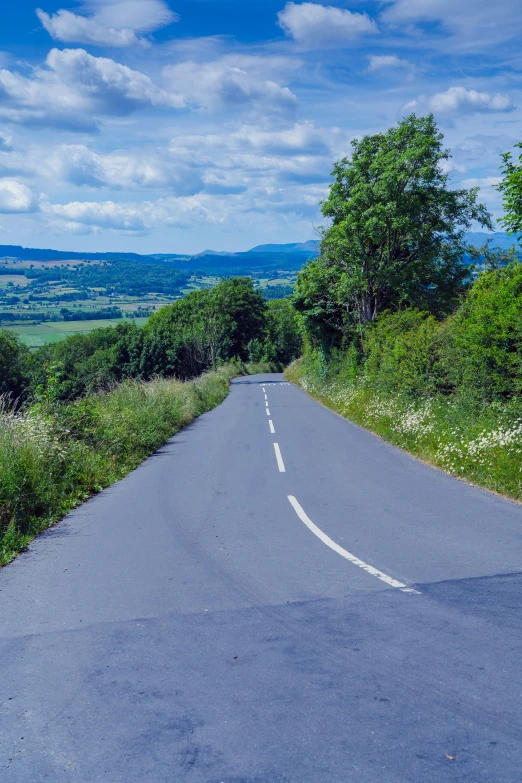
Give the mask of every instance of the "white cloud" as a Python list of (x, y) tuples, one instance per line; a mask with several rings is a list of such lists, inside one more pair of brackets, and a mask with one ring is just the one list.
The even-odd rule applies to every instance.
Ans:
[(367, 71), (372, 72), (393, 69), (393, 70), (400, 69), (409, 69), (413, 67), (410, 62), (404, 59), (399, 58), (396, 54), (390, 55), (371, 55), (368, 57), (369, 63)]
[(280, 27), (300, 44), (310, 48), (314, 48), (329, 45), (342, 45), (349, 41), (366, 34), (374, 34), (378, 32), (377, 24), (366, 14), (309, 2), (298, 4), (291, 2), (287, 2), (283, 10), (278, 13), (278, 22)]
[(294, 113), (297, 101), (291, 90), (270, 76), (297, 65), (292, 58), (250, 56), (246, 55), (226, 56), (214, 62), (198, 63), (191, 61), (165, 67), (163, 74), (167, 89), (159, 86), (147, 75), (106, 57), (94, 57), (83, 49), (51, 49), (43, 66), (37, 67), (28, 75), (6, 69), (0, 70), (0, 120), (33, 125), (49, 125), (70, 130), (95, 130), (103, 117), (126, 116), (136, 111), (151, 108), (171, 109), (188, 108), (206, 112), (231, 111), (286, 115)]
[(203, 193), (186, 197), (169, 197), (148, 201), (117, 203), (113, 201), (72, 202), (64, 204), (41, 203), (41, 209), (53, 228), (80, 233), (82, 225), (89, 231), (106, 231), (132, 235), (146, 234), (159, 227), (174, 228), (192, 228), (205, 225), (235, 227), (244, 227), (246, 218), (250, 224), (260, 222), (264, 225), (275, 217), (278, 221), (306, 217), (316, 217), (318, 210), (318, 201), (326, 194), (326, 190), (312, 185), (307, 187), (300, 184), (280, 187), (269, 192), (261, 188), (246, 193), (230, 194), (225, 198), (219, 193)]
[(395, 0), (383, 11), (382, 20), (403, 29), (406, 23), (425, 22), (439, 23), (445, 30), (450, 32), (466, 47), (480, 49), (485, 45), (489, 48), (496, 43), (515, 37), (522, 28), (522, 18), (519, 0), (498, 0), (494, 3), (489, 0)]
[(36, 10), (38, 18), (51, 37), (59, 41), (80, 43), (98, 46), (125, 47), (148, 43), (147, 39), (138, 37), (135, 33), (149, 33), (177, 20), (178, 16), (171, 11), (163, 0), (97, 0), (87, 9), (94, 12), (87, 15), (75, 13), (62, 9), (51, 15), (40, 9)]
[(42, 200), (41, 209), (53, 231), (82, 232), (115, 232), (127, 235), (139, 235), (170, 227), (224, 226), (227, 230), (242, 229), (246, 223), (265, 221), (280, 224), (287, 222), (318, 218), (318, 201), (326, 194), (332, 160), (347, 150), (349, 138), (338, 128), (319, 128), (308, 122), (299, 122), (280, 130), (263, 130), (255, 125), (245, 125), (216, 134), (180, 136), (173, 138), (168, 148), (162, 149), (104, 154), (94, 152), (83, 145), (61, 145), (53, 150), (46, 162), (48, 179), (73, 181), (77, 185), (141, 190), (147, 186), (174, 193), (152, 200), (77, 200), (62, 204)]
[(121, 232), (140, 233), (147, 232), (159, 225), (174, 227), (183, 227), (199, 222), (219, 223), (231, 208), (224, 204), (222, 199), (216, 199), (202, 194), (189, 197), (171, 197), (150, 201), (118, 203), (111, 201), (72, 202), (65, 204), (42, 204), (42, 210), (50, 217), (77, 226), (86, 226), (97, 229), (111, 230)]
[(0, 117), (13, 122), (54, 125), (71, 129), (95, 128), (100, 116), (122, 116), (147, 107), (183, 107), (183, 98), (177, 94), (167, 92), (156, 86), (148, 76), (108, 58), (94, 57), (82, 49), (52, 49), (46, 58), (45, 67), (37, 67), (29, 77), (6, 69), (0, 70)]
[(231, 58), (226, 57), (212, 62), (200, 63), (189, 61), (166, 67), (163, 72), (166, 79), (172, 82), (173, 87), (180, 86), (187, 104), (205, 111), (238, 110), (242, 111), (257, 107), (268, 113), (280, 112), (286, 113), (294, 111), (297, 101), (295, 96), (289, 88), (282, 85), (262, 73), (264, 58), (256, 57)]
[(467, 89), (463, 87), (451, 87), (447, 90), (430, 96), (422, 95), (404, 105), (403, 113), (416, 112), (432, 112), (439, 115), (454, 117), (477, 113), (508, 112), (515, 108), (511, 99), (508, 95), (496, 93), (492, 95), (486, 92), (479, 92), (473, 89)]
[(37, 211), (37, 200), (31, 189), (24, 184), (14, 179), (0, 179), (0, 213), (25, 213)]
[(172, 139), (168, 147), (150, 147), (99, 152), (83, 144), (60, 144), (50, 147), (35, 144), (22, 149), (0, 151), (0, 172), (7, 176), (20, 175), (34, 177), (53, 185), (60, 183), (95, 190), (120, 190), (133, 191), (158, 190), (177, 196), (187, 196), (203, 193), (235, 194), (262, 187), (268, 191), (282, 182), (324, 182), (328, 180), (332, 161), (346, 153), (349, 147), (349, 135), (337, 128), (318, 128), (313, 123), (301, 121), (280, 130), (265, 130), (255, 125), (244, 124), (219, 134), (179, 136)]
[(120, 151), (105, 154), (96, 152), (81, 144), (68, 144), (55, 147), (49, 150), (45, 160), (38, 164), (39, 155), (37, 150), (33, 151), (33, 164), (39, 173), (51, 180), (60, 180), (81, 187), (85, 186), (98, 189), (107, 188), (114, 190), (136, 190), (161, 189), (170, 191), (178, 195), (190, 195), (199, 192), (204, 186), (199, 172), (189, 165), (175, 159), (165, 149)]

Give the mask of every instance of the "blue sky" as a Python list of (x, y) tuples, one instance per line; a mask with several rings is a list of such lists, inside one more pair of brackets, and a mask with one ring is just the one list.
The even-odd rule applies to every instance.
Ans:
[(16, 0), (0, 10), (0, 243), (77, 250), (134, 250), (138, 252), (197, 252), (205, 248), (243, 250), (259, 243), (301, 241), (315, 236), (314, 227), (321, 223), (318, 202), (326, 192), (333, 161), (349, 152), (351, 138), (387, 128), (408, 113), (433, 111), (452, 153), (451, 176), (455, 186), (480, 186), (482, 197), (496, 216), (501, 210), (496, 188), (501, 154), (522, 139), (522, 9), (519, 0), (400, 0), (317, 3), (264, 0), (94, 0), (66, 4), (50, 0)]

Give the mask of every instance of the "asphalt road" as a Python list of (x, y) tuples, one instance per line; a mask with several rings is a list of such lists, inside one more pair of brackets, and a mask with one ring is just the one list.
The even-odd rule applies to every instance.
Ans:
[(176, 783), (516, 783), (522, 780), (522, 508), (429, 468), (333, 414), (276, 375), (237, 379), (226, 402), (179, 434), (127, 478), (92, 499), (39, 539), (0, 575), (0, 780), (4, 783), (81, 782)]

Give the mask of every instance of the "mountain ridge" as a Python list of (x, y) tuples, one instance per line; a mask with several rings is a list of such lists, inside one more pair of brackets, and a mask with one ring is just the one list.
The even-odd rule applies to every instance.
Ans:
[[(308, 240), (303, 242), (277, 244), (273, 243), (258, 245), (246, 251), (234, 252), (208, 249), (196, 254), (159, 253), (143, 254), (124, 252), (94, 252), (62, 251), (51, 249), (31, 248), (15, 245), (0, 245), (0, 262), (12, 260), (39, 261), (67, 260), (74, 261), (108, 261), (116, 259), (138, 261), (144, 263), (172, 263), (184, 267), (200, 264), (207, 266), (212, 263), (217, 267), (224, 267), (228, 258), (228, 266), (239, 267), (246, 266), (245, 262), (251, 259), (254, 267), (266, 266), (272, 267), (274, 263), (287, 263), (292, 268), (319, 254), (320, 240)], [(521, 247), (519, 243), (505, 232), (466, 232), (467, 242), (481, 246), (491, 237), (493, 247), (509, 248), (513, 245)]]

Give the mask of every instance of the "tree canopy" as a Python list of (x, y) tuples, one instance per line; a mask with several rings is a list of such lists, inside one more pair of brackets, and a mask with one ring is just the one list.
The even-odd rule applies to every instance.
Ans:
[(407, 306), (418, 307), (438, 315), (451, 311), (471, 277), (463, 258), (466, 250), (464, 234), (474, 221), (487, 228), (492, 228), (491, 218), (485, 206), (477, 201), (477, 189), (454, 189), (450, 187), (448, 161), (451, 153), (442, 146), (442, 137), (432, 115), (420, 118), (413, 114), (385, 132), (367, 136), (352, 142), (352, 156), (336, 162), (332, 174), (334, 179), (322, 208), (323, 215), (331, 221), (329, 226), (322, 229), (321, 256), (306, 265), (298, 277), (293, 301), (311, 331), (333, 337), (345, 334), (375, 320), (381, 312)]

